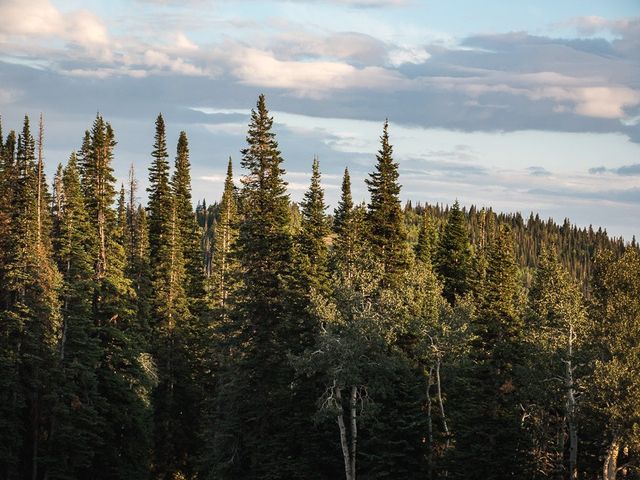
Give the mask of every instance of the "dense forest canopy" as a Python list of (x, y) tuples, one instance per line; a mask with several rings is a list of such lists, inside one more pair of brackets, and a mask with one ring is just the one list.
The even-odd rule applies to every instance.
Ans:
[(290, 201), (284, 176), (286, 163), (273, 130), (273, 120), (261, 94), (251, 116), (239, 165), (229, 159), (222, 198), (192, 205), (188, 135), (181, 131), (174, 152), (161, 114), (156, 118), (146, 205), (138, 204), (136, 172), (131, 168), (127, 185), (117, 185), (112, 165), (118, 134), (99, 113), (65, 163), (58, 166), (51, 183), (45, 176), (43, 119), (35, 129), (26, 116), (19, 132), (0, 133), (0, 479), (432, 479), (640, 479), (640, 251), (636, 243), (609, 237), (605, 231), (564, 224), (458, 205), (401, 204), (398, 165), (394, 160), (391, 128), (384, 122), (374, 169), (366, 181), (369, 204), (354, 203), (348, 168), (344, 172), (340, 201), (332, 213), (325, 204), (320, 161), (310, 156), (311, 182), (300, 204)]

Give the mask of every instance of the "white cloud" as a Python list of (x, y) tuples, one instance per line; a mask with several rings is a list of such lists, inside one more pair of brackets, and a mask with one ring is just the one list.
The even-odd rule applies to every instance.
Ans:
[(290, 90), (301, 96), (322, 97), (332, 90), (355, 88), (373, 89), (380, 88), (395, 90), (407, 87), (408, 83), (399, 73), (380, 67), (369, 67), (357, 68), (347, 63), (331, 61), (319, 61), (311, 62), (284, 60), (276, 59), (272, 52), (246, 47), (237, 49), (229, 60), (232, 64), (231, 73), (243, 83), (254, 86), (284, 89)]
[(428, 60), (432, 56), (422, 47), (413, 47), (410, 46), (402, 48), (396, 48), (388, 53), (389, 60), (392, 65), (397, 67), (403, 64), (421, 64)]
[(527, 74), (487, 71), (483, 76), (461, 77), (434, 77), (422, 79), (427, 83), (445, 90), (461, 91), (473, 98), (477, 98), (490, 93), (503, 93), (519, 96), (524, 96), (534, 101), (552, 100), (559, 103), (553, 107), (556, 113), (569, 111), (567, 104), (572, 105), (572, 111), (576, 114), (589, 117), (621, 120), (626, 118), (625, 108), (640, 105), (640, 91), (621, 85), (612, 85), (603, 78), (578, 78), (551, 72), (542, 72)]
[(144, 51), (143, 61), (145, 65), (152, 67), (160, 71), (168, 71), (188, 76), (203, 76), (207, 74), (203, 69), (185, 61), (181, 58), (171, 58), (167, 53), (152, 49)]
[(93, 46), (98, 45), (105, 45), (110, 39), (106, 28), (102, 21), (94, 14), (86, 10), (80, 10), (64, 13), (59, 10), (48, 0), (31, 0), (27, 2), (16, 0), (3, 0), (0, 4), (0, 32), (6, 34), (27, 37), (53, 37), (81, 45)]
[(64, 70), (61, 72), (69, 76), (104, 79), (114, 76), (128, 76), (134, 78), (142, 78), (146, 77), (148, 72), (142, 69), (114, 68), (76, 68), (74, 69)]

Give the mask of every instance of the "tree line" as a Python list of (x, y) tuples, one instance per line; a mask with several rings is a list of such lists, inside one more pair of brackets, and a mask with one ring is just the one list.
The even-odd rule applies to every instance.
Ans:
[(299, 205), (288, 198), (283, 160), (263, 95), (251, 113), (238, 186), (230, 158), (221, 200), (192, 206), (188, 135), (181, 131), (174, 155), (169, 154), (164, 118), (157, 116), (146, 207), (139, 203), (136, 175), (132, 166), (127, 184), (117, 188), (112, 163), (117, 142), (113, 127), (99, 114), (49, 186), (43, 162), (44, 126), (41, 118), (34, 137), (28, 116), (19, 132), (0, 136), (0, 478), (7, 479), (441, 479), (629, 479), (640, 478), (640, 252), (636, 243), (608, 237), (606, 231), (587, 229), (473, 207), (401, 204), (398, 168), (385, 121), (373, 172), (365, 180), (370, 196), (369, 204), (353, 202), (348, 168), (344, 172), (340, 201), (331, 216), (327, 213), (318, 158), (312, 160), (310, 186)]

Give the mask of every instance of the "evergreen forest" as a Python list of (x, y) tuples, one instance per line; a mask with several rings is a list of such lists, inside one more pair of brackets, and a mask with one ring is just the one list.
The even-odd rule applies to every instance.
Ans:
[[(369, 203), (355, 202), (348, 168), (344, 170), (340, 202), (330, 212), (325, 202), (320, 162), (310, 154), (311, 181), (301, 203), (293, 203), (287, 191), (284, 162), (263, 94), (252, 111), (239, 163), (229, 159), (223, 197), (206, 202), (192, 198), (189, 141), (185, 132), (169, 140), (162, 115), (155, 120), (155, 137), (147, 139), (151, 162), (148, 172), (129, 171), (127, 184), (117, 185), (113, 164), (118, 134), (100, 113), (78, 141), (78, 146), (47, 180), (44, 166), (45, 126), (25, 117), (23, 125), (0, 135), (0, 480), (359, 479), (571, 479), (640, 479), (640, 251), (635, 239), (612, 238), (606, 231), (470, 206), (400, 202), (401, 185), (388, 122), (381, 125), (379, 149), (366, 182)], [(136, 175), (148, 175), (147, 205), (140, 204)]]

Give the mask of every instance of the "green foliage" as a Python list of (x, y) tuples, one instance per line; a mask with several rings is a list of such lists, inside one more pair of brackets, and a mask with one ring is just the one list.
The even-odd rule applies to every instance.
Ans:
[(308, 288), (313, 288), (322, 290), (328, 288), (328, 250), (327, 241), (330, 231), (328, 221), (325, 213), (324, 192), (320, 184), (319, 160), (314, 159), (312, 166), (311, 184), (301, 203), (302, 215), (301, 228), (297, 240), (301, 258), (301, 264), (300, 269), (305, 277), (303, 280)]
[(398, 164), (394, 162), (392, 157), (393, 149), (389, 142), (388, 129), (388, 122), (386, 121), (383, 128), (383, 133), (381, 137), (381, 146), (376, 157), (377, 161), (375, 170), (366, 181), (371, 197), (368, 207), (367, 221), (370, 232), (370, 242), (375, 254), (380, 258), (385, 272), (384, 283), (392, 286), (397, 276), (408, 266), (408, 253), (402, 212), (399, 199), (400, 187), (398, 183)]
[(456, 200), (449, 212), (446, 224), (439, 243), (436, 260), (436, 269), (444, 284), (444, 296), (453, 306), (457, 296), (462, 296), (470, 290), (471, 260), (471, 253), (468, 232), (465, 221), (464, 214), (460, 209), (459, 204)]
[(369, 206), (353, 204), (349, 171), (345, 169), (340, 200), (332, 218), (327, 218), (318, 160), (313, 161), (310, 186), (299, 205), (290, 200), (271, 118), (262, 94), (251, 114), (240, 189), (234, 185), (230, 159), (221, 201), (192, 207), (189, 150), (186, 132), (179, 135), (173, 173), (169, 166), (164, 118), (157, 116), (146, 207), (139, 204), (133, 166), (126, 187), (116, 191), (112, 165), (116, 142), (113, 128), (98, 113), (78, 152), (56, 170), (50, 195), (44, 173), (43, 122), (35, 139), (26, 118), (20, 135), (0, 133), (0, 477), (10, 479), (139, 479), (424, 478), (472, 479), (533, 478), (637, 478), (640, 453), (640, 349), (640, 255), (635, 238), (630, 244), (597, 230), (472, 207), (408, 204), (400, 209), (398, 172), (385, 123), (375, 168), (366, 181), (371, 197)]
[[(594, 281), (594, 292), (590, 310), (592, 334), (591, 338), (596, 339), (594, 368), (589, 398), (590, 406), (599, 417), (607, 445), (615, 440), (622, 444), (622, 450), (627, 449), (626, 457), (636, 458), (640, 449), (640, 395), (638, 379), (640, 374), (640, 348), (637, 340), (640, 333), (640, 254), (637, 248), (628, 248), (620, 258), (614, 260), (609, 252), (601, 254), (598, 259)], [(638, 464), (632, 461), (630, 468), (637, 472)]]

